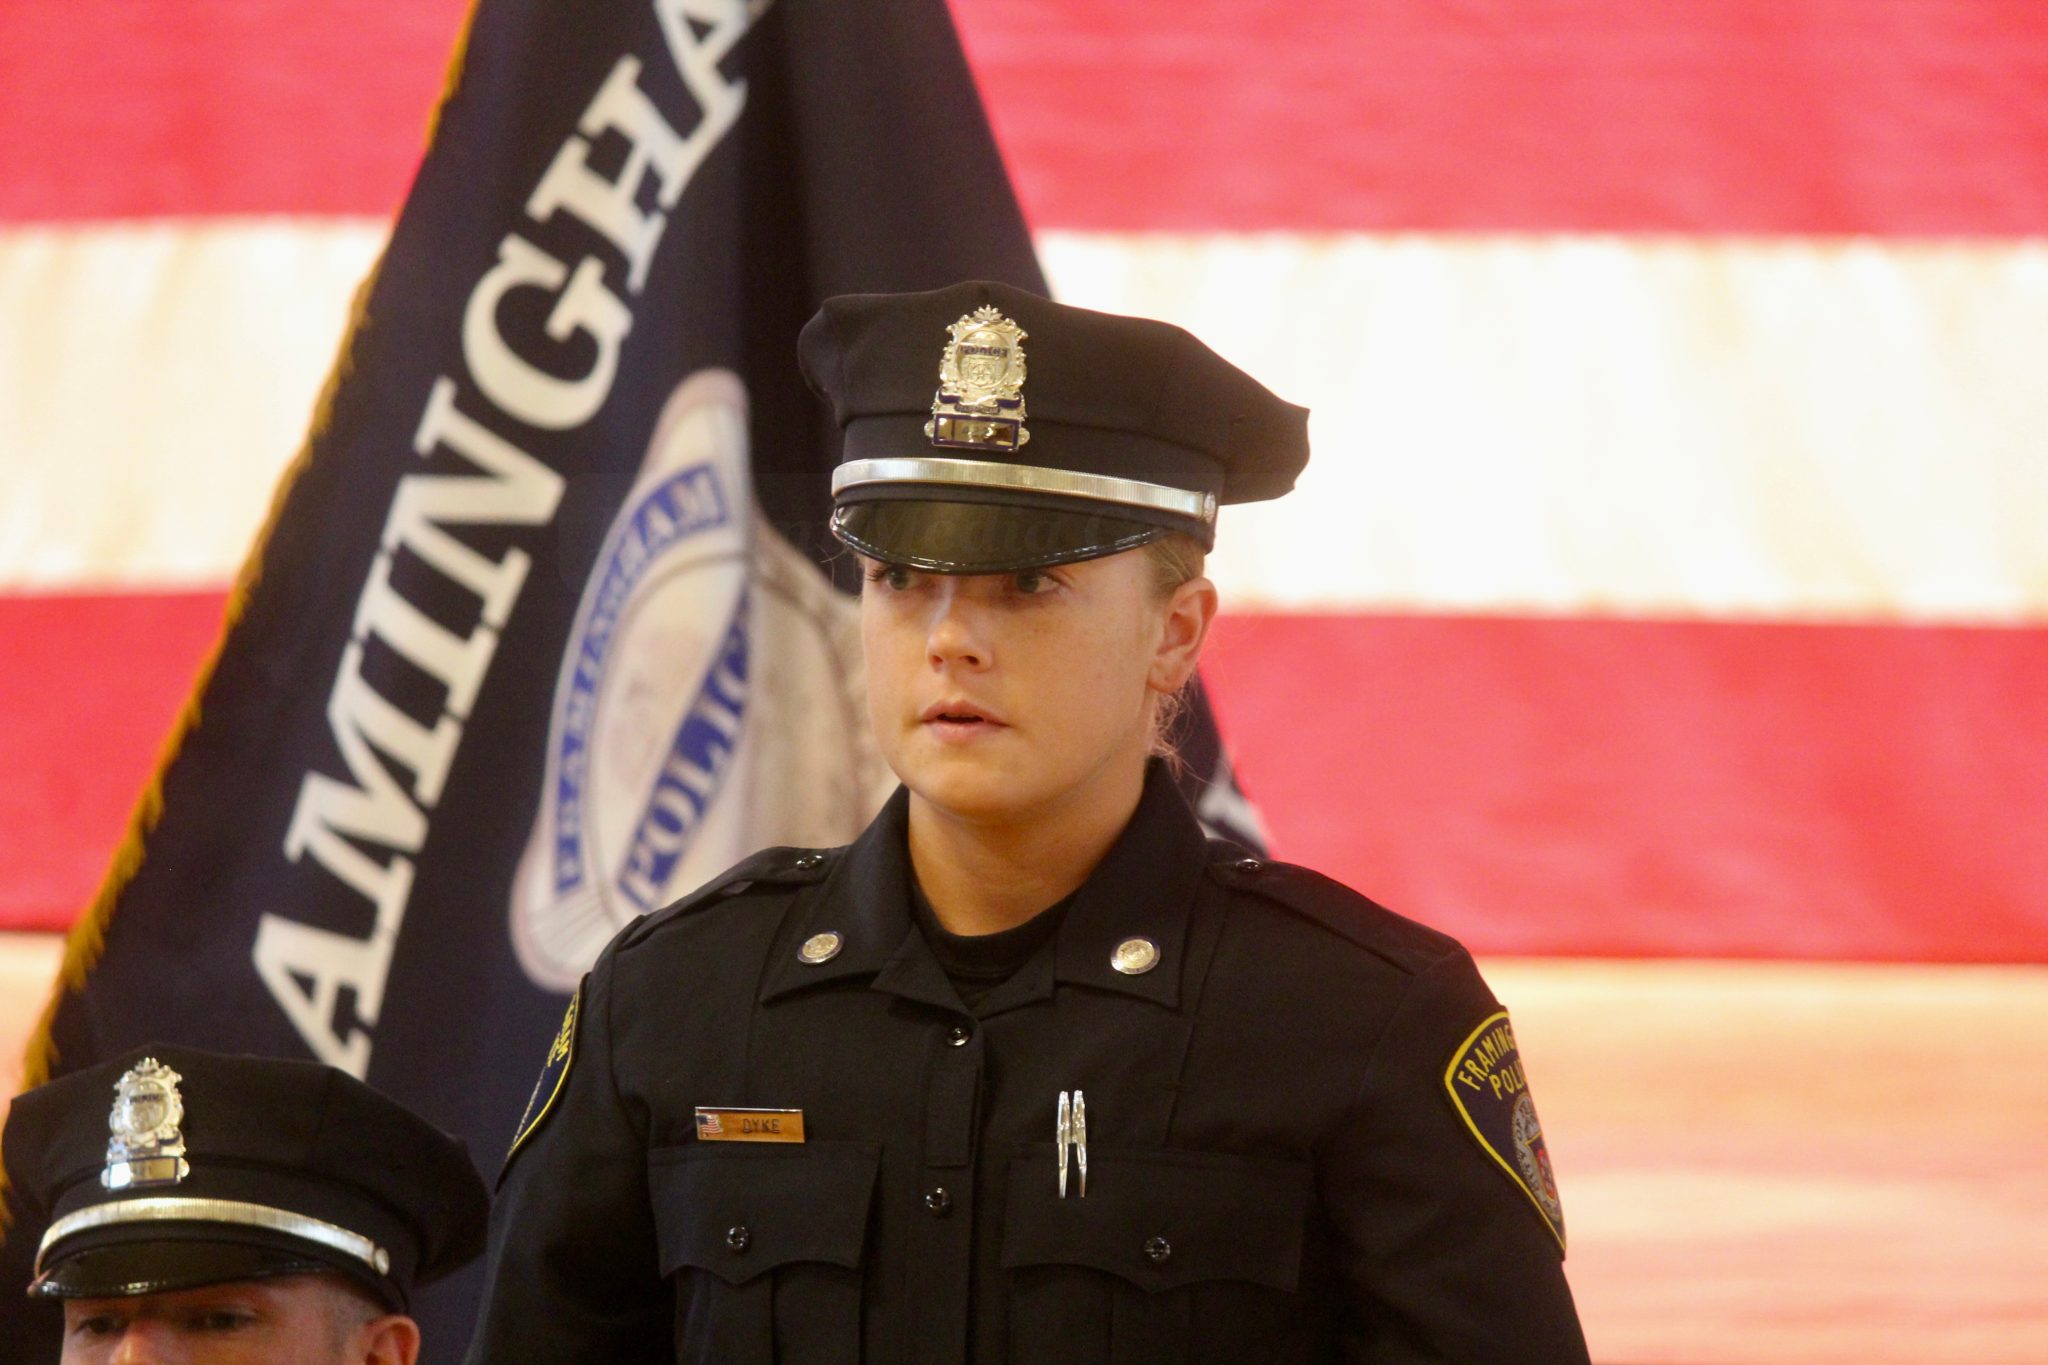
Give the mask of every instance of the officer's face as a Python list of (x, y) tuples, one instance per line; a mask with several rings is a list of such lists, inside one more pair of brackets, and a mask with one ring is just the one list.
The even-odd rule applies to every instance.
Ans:
[(410, 1318), (383, 1313), (325, 1276), (291, 1276), (238, 1282), (161, 1294), (65, 1301), (64, 1365), (273, 1365), (278, 1361), (317, 1365), (410, 1365), (418, 1353), (418, 1331)]
[(1087, 561), (1002, 575), (938, 575), (866, 560), (862, 615), (870, 714), (885, 759), (916, 797), (952, 815), (979, 821), (1028, 821), (1080, 803), (1133, 799), (1151, 740), (1151, 719), (1157, 696), (1178, 689), (1192, 673), (1215, 602), (1214, 588), (1200, 578), (1161, 599), (1150, 559), (1142, 550)]

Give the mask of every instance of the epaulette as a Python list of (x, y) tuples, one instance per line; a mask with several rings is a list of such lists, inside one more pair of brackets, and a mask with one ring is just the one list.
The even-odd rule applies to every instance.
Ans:
[(1231, 890), (1257, 897), (1321, 925), (1406, 972), (1420, 972), (1463, 948), (1456, 939), (1378, 904), (1344, 884), (1305, 867), (1246, 854), (1243, 848), (1225, 841), (1212, 841), (1207, 871), (1211, 878)]
[(621, 949), (633, 946), (662, 925), (758, 885), (800, 886), (822, 881), (844, 849), (823, 849), (775, 847), (757, 852), (669, 905), (643, 916), (620, 936), (617, 945)]

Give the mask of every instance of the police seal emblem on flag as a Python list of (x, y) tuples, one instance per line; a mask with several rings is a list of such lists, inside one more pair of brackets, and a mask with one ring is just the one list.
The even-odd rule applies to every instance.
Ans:
[(886, 771), (860, 717), (857, 605), (761, 518), (753, 493), (747, 392), (735, 373), (709, 367), (680, 382), (657, 420), (640, 471), (618, 509), (588, 577), (559, 665), (538, 813), (511, 888), (510, 930), (519, 965), (536, 985), (567, 993), (623, 926), (685, 894), (755, 849), (779, 843), (824, 847), (849, 840), (886, 793)]
[[(514, 881), (511, 926), (520, 964), (538, 985), (568, 991), (619, 927), (674, 896), (680, 866), (715, 820), (748, 718), (755, 665), (748, 608), (752, 499), (746, 449), (747, 402), (738, 378), (726, 370), (693, 374), (673, 395), (657, 425), (638, 476), (617, 513), (585, 586), (558, 676), (540, 812)], [(698, 880), (732, 860), (731, 851), (719, 847)]]
[(1503, 1010), (1488, 1017), (1469, 1036), (1453, 1056), (1445, 1074), (1445, 1087), (1455, 1107), (1479, 1145), (1525, 1194), (1563, 1249), (1565, 1229), (1560, 1196), (1509, 1016)]

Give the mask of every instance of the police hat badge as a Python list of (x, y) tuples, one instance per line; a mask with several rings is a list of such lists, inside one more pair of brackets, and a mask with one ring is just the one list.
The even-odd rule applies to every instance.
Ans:
[(190, 1173), (181, 1128), (185, 1111), (179, 1089), (180, 1074), (148, 1056), (121, 1075), (116, 1085), (116, 1097), (108, 1118), (109, 1137), (100, 1184), (110, 1190), (178, 1183)]
[(951, 324), (941, 360), (940, 382), (924, 432), (934, 446), (958, 449), (1015, 451), (1031, 439), (1024, 426), (1025, 404), (1020, 390), (1027, 374), (1022, 343), (1029, 335), (992, 305), (985, 305)]
[[(879, 561), (941, 573), (998, 574), (1113, 555), (1177, 532), (1211, 548), (1219, 505), (1275, 498), (1290, 488), (1307, 459), (1306, 411), (1283, 401), (1182, 329), (1167, 323), (1071, 307), (998, 282), (968, 281), (920, 293), (845, 295), (826, 300), (799, 337), (799, 360), (812, 389), (829, 402), (842, 435), (842, 459), (833, 472), (832, 533), (856, 552)], [(929, 347), (945, 333), (936, 396), (930, 386)], [(1029, 433), (1025, 408), (1027, 326), (1032, 353)]]

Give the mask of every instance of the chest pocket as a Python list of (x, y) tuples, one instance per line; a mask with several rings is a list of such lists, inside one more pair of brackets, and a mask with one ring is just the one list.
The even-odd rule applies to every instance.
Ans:
[(677, 1361), (751, 1365), (780, 1361), (853, 1365), (860, 1357), (861, 1274), (880, 1152), (874, 1143), (810, 1142), (799, 1145), (690, 1144), (649, 1153), (649, 1183), (662, 1273), (674, 1283), (676, 1302), (675, 1347)]
[(1011, 1284), (1008, 1334), (1013, 1362), (1087, 1358), (1124, 1365), (1215, 1360), (1296, 1360), (1290, 1342), (1300, 1342), (1302, 1359), (1311, 1359), (1321, 1334), (1299, 1298), (1312, 1200), (1312, 1170), (1306, 1160), (1178, 1151), (1091, 1151), (1087, 1195), (1079, 1195), (1078, 1169), (1070, 1169), (1067, 1196), (1060, 1198), (1052, 1146), (1025, 1148), (1008, 1170), (1002, 1262)]

